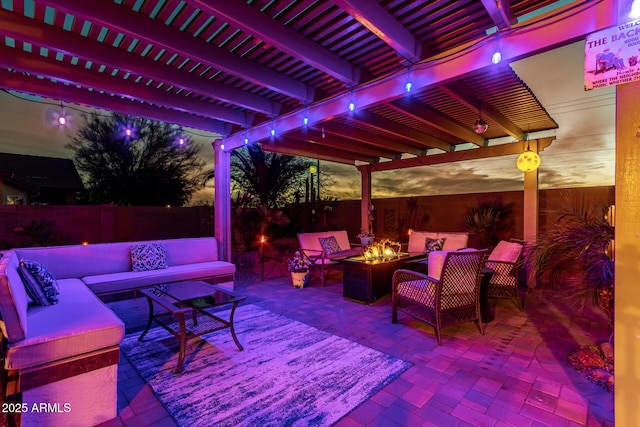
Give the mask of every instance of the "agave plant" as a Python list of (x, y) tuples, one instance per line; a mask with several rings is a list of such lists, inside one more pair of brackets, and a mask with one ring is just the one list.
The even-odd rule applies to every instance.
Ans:
[(584, 198), (572, 198), (565, 192), (559, 210), (549, 212), (558, 216), (556, 221), (543, 233), (538, 236), (537, 242), (528, 247), (525, 256), (530, 276), (538, 278), (543, 286), (547, 284), (554, 287), (563, 289), (570, 298), (582, 305), (589, 300), (599, 302), (612, 321), (614, 274), (614, 264), (605, 253), (607, 247), (614, 236), (614, 228), (607, 223), (605, 216), (607, 205), (601, 202), (590, 201)]

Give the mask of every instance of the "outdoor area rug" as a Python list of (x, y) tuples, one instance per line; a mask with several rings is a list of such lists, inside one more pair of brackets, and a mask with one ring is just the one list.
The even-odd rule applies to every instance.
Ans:
[[(245, 350), (239, 351), (227, 329), (205, 335), (204, 340), (194, 339), (188, 342), (184, 368), (182, 374), (175, 374), (179, 344), (177, 339), (160, 327), (151, 329), (142, 343), (138, 341), (139, 332), (126, 335), (121, 346), (126, 356), (146, 381), (180, 426), (330, 426), (347, 414), (411, 366), (408, 362), (271, 312), (254, 305), (241, 305), (236, 309), (234, 325), (237, 335)], [(228, 319), (228, 311), (220, 315)]]

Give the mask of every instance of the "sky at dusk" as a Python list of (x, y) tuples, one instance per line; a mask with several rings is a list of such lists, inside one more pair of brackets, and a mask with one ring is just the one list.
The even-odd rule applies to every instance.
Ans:
[[(587, 91), (583, 89), (584, 57), (584, 41), (510, 64), (518, 75), (531, 89), (559, 126), (555, 132), (556, 140), (540, 154), (542, 162), (539, 172), (539, 188), (556, 188), (613, 185), (615, 168), (615, 87)], [(372, 174), (373, 198), (522, 190), (523, 186), (523, 175), (515, 166), (516, 155), (493, 159), (486, 159), (411, 168), (399, 171), (376, 172)], [(62, 128), (53, 123), (53, 117), (59, 109), (59, 103), (50, 99), (33, 98), (23, 95), (16, 96), (0, 90), (0, 152), (67, 158), (72, 158), (73, 152), (64, 148), (75, 132), (82, 111), (90, 110), (71, 104), (64, 105), (72, 117), (70, 125)], [(360, 199), (360, 173), (355, 167), (321, 161), (321, 180), (331, 176), (332, 186), (323, 189), (322, 197), (335, 197), (341, 200)], [(185, 129), (194, 144), (202, 145), (202, 155), (213, 165), (213, 151), (211, 143), (218, 135), (194, 129)], [(206, 200), (210, 205), (213, 200), (213, 181), (206, 189), (195, 195), (192, 201), (195, 205)]]

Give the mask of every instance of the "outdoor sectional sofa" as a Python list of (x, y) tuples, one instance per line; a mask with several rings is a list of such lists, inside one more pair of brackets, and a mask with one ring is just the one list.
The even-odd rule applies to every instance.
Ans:
[[(12, 408), (17, 410), (16, 418), (23, 426), (42, 425), (86, 426), (101, 423), (116, 416), (117, 394), (117, 366), (119, 359), (119, 345), (124, 335), (124, 324), (98, 297), (109, 298), (117, 294), (132, 293), (139, 289), (169, 282), (204, 279), (233, 289), (235, 265), (218, 259), (217, 239), (211, 237), (135, 242), (126, 242), (7, 250), (0, 260), (0, 309), (4, 348), (4, 379), (6, 402), (16, 402)], [(58, 304), (40, 306), (33, 303), (27, 293), (19, 269), (21, 260), (36, 262), (46, 267), (56, 279), (59, 290)], [(159, 268), (146, 271), (132, 271), (132, 247), (145, 249), (151, 246), (164, 248), (166, 259)], [(36, 411), (42, 403), (46, 411)]]

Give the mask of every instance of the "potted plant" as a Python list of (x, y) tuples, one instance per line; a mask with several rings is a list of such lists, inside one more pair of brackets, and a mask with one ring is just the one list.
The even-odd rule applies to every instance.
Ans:
[(464, 219), (467, 231), (478, 236), (480, 247), (492, 250), (502, 238), (504, 234), (514, 226), (511, 217), (513, 207), (513, 203), (503, 204), (497, 201), (483, 202), (477, 207), (470, 207), (465, 214)]
[[(614, 235), (614, 228), (605, 218), (608, 207), (605, 203), (589, 201), (583, 198), (575, 200), (566, 195), (563, 205), (556, 213), (558, 218), (546, 231), (538, 236), (537, 242), (528, 247), (525, 253), (526, 264), (529, 270), (530, 277), (537, 277), (543, 284), (548, 284), (562, 296), (577, 303), (579, 311), (589, 301), (596, 302), (606, 315), (611, 330), (613, 330), (614, 312), (614, 262), (607, 253)], [(608, 342), (578, 348), (569, 353), (568, 358), (572, 366), (583, 373), (589, 380), (613, 392), (614, 386), (613, 359), (613, 331)]]
[(302, 288), (306, 285), (309, 269), (311, 265), (311, 260), (307, 257), (300, 251), (296, 251), (293, 257), (287, 260), (288, 266), (288, 270), (291, 274), (293, 286), (297, 288)]
[(375, 236), (372, 232), (368, 231), (364, 231), (360, 230), (362, 231), (356, 236), (360, 239), (361, 243), (363, 246), (367, 246), (371, 244), (374, 240)]

